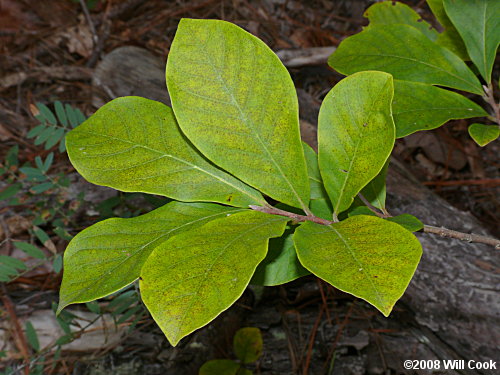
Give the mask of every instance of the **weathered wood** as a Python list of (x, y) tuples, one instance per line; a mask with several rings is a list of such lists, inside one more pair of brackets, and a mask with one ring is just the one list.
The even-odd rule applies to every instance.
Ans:
[[(336, 354), (334, 374), (382, 374), (388, 369), (406, 373), (402, 366), (405, 359), (434, 359), (497, 360), (500, 342), (498, 333), (500, 304), (500, 251), (486, 245), (472, 244), (426, 234), (417, 234), (424, 247), (424, 255), (415, 276), (402, 300), (398, 303), (390, 319), (386, 319), (362, 302), (338, 293), (338, 305), (333, 311), (341, 322), (347, 315), (348, 325), (325, 321), (325, 313), (316, 334), (309, 374), (322, 374), (326, 370), (323, 365), (331, 356), (332, 344)], [(227, 320), (243, 322), (263, 329), (266, 349), (260, 368), (262, 374), (290, 374), (301, 369), (304, 362), (305, 343), (318, 315), (318, 301), (300, 310), (301, 320), (299, 330), (295, 313), (290, 312), (294, 304), (281, 305), (275, 302), (285, 295), (313, 288), (313, 298), (320, 298), (316, 281), (311, 278), (288, 285), (284, 288), (270, 288), (261, 300), (259, 306), (251, 311), (235, 307), (227, 312), (207, 329), (199, 331), (190, 340), (201, 343), (203, 349), (190, 357), (189, 361), (171, 362), (168, 367), (175, 373), (194, 373), (199, 362), (208, 359), (206, 345), (210, 345), (210, 338), (219, 337), (228, 327)], [(164, 80), (164, 62), (147, 51), (134, 47), (123, 47), (106, 56), (96, 69), (94, 83), (98, 87), (105, 88), (95, 100), (96, 105), (115, 96), (137, 95), (169, 103)], [(471, 215), (458, 210), (419, 183), (402, 164), (394, 160), (391, 166), (388, 179), (388, 206), (392, 214), (407, 213), (413, 214), (427, 224), (447, 227), (451, 229), (487, 234), (478, 221)], [(299, 90), (299, 100), (302, 107), (301, 116), (309, 125), (301, 124), (310, 143), (314, 136), (319, 104), (304, 92)], [(356, 314), (367, 314), (354, 320), (349, 307), (354, 303)], [(173, 357), (179, 356), (179, 349), (172, 349), (169, 355)], [(348, 354), (347, 347), (356, 348), (357, 354)], [(465, 370), (459, 373), (473, 374), (482, 372)]]

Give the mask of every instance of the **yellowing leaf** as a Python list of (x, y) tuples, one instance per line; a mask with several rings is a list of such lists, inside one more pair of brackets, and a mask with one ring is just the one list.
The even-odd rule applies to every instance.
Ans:
[(330, 198), (335, 215), (349, 208), (355, 196), (380, 172), (391, 152), (395, 139), (395, 129), (391, 114), (391, 103), (393, 95), (393, 81), (390, 74), (373, 71), (354, 74), (342, 80), (327, 94), (320, 109), (318, 131), (319, 165), (325, 188)]
[(430, 24), (423, 20), (421, 16), (408, 6), (400, 2), (396, 2), (391, 0), (392, 1), (386, 1), (378, 2), (372, 5), (365, 11), (364, 16), (369, 19), (371, 25), (398, 24), (406, 24), (415, 27), (432, 41), (436, 40), (439, 34)]
[(257, 361), (262, 354), (263, 348), (263, 342), (261, 333), (259, 329), (255, 327), (245, 327), (238, 330), (235, 335), (233, 341), (233, 349), (237, 357), (241, 360), (243, 364), (251, 363)]
[(339, 289), (365, 300), (374, 306), (386, 316), (388, 316), (397, 300), (402, 296), (410, 281), (419, 262), (422, 252), (421, 245), (414, 235), (399, 225), (373, 216), (357, 215), (338, 223), (327, 226), (306, 222), (298, 228), (294, 236), (294, 240), (299, 259), (304, 267), (317, 276)]
[(124, 97), (113, 100), (102, 107), (89, 119), (67, 134), (66, 144), (71, 162), (82, 176), (90, 182), (129, 192), (142, 192), (163, 195), (180, 201), (202, 201), (217, 202), (235, 206), (246, 207), (250, 204), (263, 204), (263, 198), (258, 192), (226, 173), (214, 167), (198, 153), (180, 131), (170, 108), (161, 103), (138, 97)]
[(198, 149), (214, 163), (271, 197), (289, 205), (306, 209), (309, 199), (309, 182), (299, 133), (298, 106), (294, 85), (289, 74), (276, 55), (260, 40), (235, 25), (224, 21), (183, 19), (180, 23), (168, 57), (166, 73), (166, 78), (174, 112), (182, 130)]
[(167, 337), (170, 343), (175, 346), (183, 337), (208, 323), (233, 304), (242, 294), (249, 282), (257, 266), (266, 257), (269, 238), (278, 237), (283, 233), (288, 219), (255, 211), (246, 211), (211, 221), (203, 226), (176, 236), (156, 248), (142, 267), (140, 286), (143, 300), (155, 320)]
[(419, 82), (445, 86), (470, 92), (481, 95), (483, 91), (479, 80), (460, 58), (445, 48), (434, 43), (412, 26), (400, 24), (390, 24), (388, 25), (372, 25), (363, 31), (344, 40), (329, 58), (329, 65), (338, 71), (346, 75), (365, 70), (379, 70), (392, 74), (395, 79)]
[(64, 254), (64, 273), (60, 293), (59, 312), (66, 306), (73, 303), (88, 302), (108, 295), (122, 288), (136, 280), (139, 276), (142, 266), (155, 247), (175, 235), (204, 224), (211, 220), (242, 210), (206, 203), (189, 203), (171, 202), (147, 214), (130, 219), (114, 218), (105, 220), (95, 224), (77, 234), (70, 242)]
[(482, 146), (482, 147), (495, 140), (500, 136), (500, 127), (497, 125), (488, 125), (476, 123), (469, 126), (468, 130), (469, 134), (474, 140), (478, 145)]

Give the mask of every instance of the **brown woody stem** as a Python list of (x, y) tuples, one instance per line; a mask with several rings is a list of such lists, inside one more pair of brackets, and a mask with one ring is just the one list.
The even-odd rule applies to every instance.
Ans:
[(428, 225), (424, 225), (423, 232), (428, 233), (436, 234), (442, 236), (440, 237), (445, 237), (457, 239), (468, 242), (472, 242), (481, 243), (493, 246), (497, 249), (500, 249), (500, 240), (493, 238), (488, 237), (481, 235), (465, 233), (460, 232), (440, 227), (436, 227)]
[(484, 97), (485, 101), (489, 104), (493, 111), (493, 119), (499, 126), (500, 124), (500, 103), (497, 103), (494, 96), (494, 91), (493, 86), (491, 83), (487, 86), (483, 86), (485, 94)]
[[(500, 240), (482, 235), (472, 234), (460, 232), (441, 227), (436, 227), (428, 225), (424, 225), (423, 230), (424, 233), (428, 233), (440, 235), (441, 237), (445, 237), (457, 239), (468, 242), (482, 243), (493, 246), (500, 251)], [(291, 218), (294, 222), (300, 222), (311, 221), (318, 224), (325, 225), (330, 225), (336, 222), (335, 221), (331, 221), (320, 218), (312, 214), (304, 215), (297, 214), (283, 210), (270, 206), (262, 206), (250, 205), (249, 207), (253, 210), (275, 215), (283, 216)], [(380, 213), (371, 204), (366, 206), (378, 216), (382, 218), (387, 218), (393, 216)], [(360, 196), (363, 201), (367, 200), (360, 195)]]
[(250, 205), (249, 207), (254, 210), (274, 215), (278, 215), (288, 217), (297, 222), (311, 221), (318, 224), (325, 225), (329, 225), (335, 222), (331, 221), (320, 218), (312, 214), (304, 215), (297, 214), (279, 209), (274, 207), (269, 206), (263, 207), (262, 206)]

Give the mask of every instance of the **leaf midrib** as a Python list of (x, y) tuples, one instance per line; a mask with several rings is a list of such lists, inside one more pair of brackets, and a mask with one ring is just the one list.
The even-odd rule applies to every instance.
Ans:
[(362, 272), (366, 276), (370, 283), (376, 295), (381, 307), (385, 307), (385, 301), (382, 296), (379, 292), (377, 287), (374, 283), (372, 279), (372, 275), (364, 269), (366, 269), (364, 264), (357, 258), (354, 251), (338, 230), (336, 230), (331, 224), (328, 228), (332, 231), (338, 236), (345, 246), (352, 258), (361, 269), (362, 270), (357, 272)]
[[(197, 222), (223, 215), (223, 214), (240, 212), (248, 210), (246, 209), (232, 209), (227, 211), (226, 211), (215, 214), (202, 217), (183, 224), (179, 226), (175, 227), (171, 229), (166, 233), (162, 235), (157, 237), (143, 245), (136, 247), (136, 251), (131, 251), (131, 255), (126, 257), (114, 267), (112, 268), (110, 272), (116, 271), (120, 267), (126, 262), (139, 254), (148, 246), (154, 242), (159, 240), (166, 236), (170, 236), (172, 233), (177, 231), (186, 226), (194, 224)], [(88, 287), (70, 295), (75, 295), (79, 296), (91, 289), (91, 286)], [(94, 280), (98, 280), (103, 281), (99, 278), (94, 279), (90, 279), (90, 281)], [(80, 240), (84, 240), (88, 237), (85, 237)], [(136, 280), (132, 280), (128, 285)], [(64, 305), (63, 307), (66, 306), (72, 302)], [(91, 285), (94, 286), (95, 284)]]
[[(343, 57), (357, 57), (361, 56), (378, 57), (385, 57), (396, 58), (400, 59), (407, 60), (424, 65), (426, 65), (437, 70), (464, 82), (469, 86), (475, 88), (474, 84), (442, 68), (423, 61), (408, 57), (395, 55), (383, 54), (371, 54), (361, 53), (356, 55), (346, 55)], [(476, 90), (472, 92), (477, 93)], [(433, 83), (436, 84), (441, 84), (439, 83)]]
[(202, 168), (183, 159), (174, 156), (163, 151), (152, 148), (142, 144), (136, 143), (132, 141), (112, 136), (105, 134), (97, 134), (93, 132), (82, 129), (78, 129), (81, 131), (88, 134), (95, 135), (98, 137), (103, 137), (126, 143), (127, 143), (135, 147), (139, 147), (159, 154), (165, 157), (170, 158), (186, 165), (190, 166), (190, 167), (206, 174), (227, 185), (239, 191), (246, 196), (257, 202), (264, 203), (263, 199), (250, 195), (249, 193), (228, 181)]
[[(306, 212), (308, 211), (306, 206), (293, 186), (284, 173), (280, 166), (276, 161), (254, 127), (254, 122), (249, 120), (236, 99), (233, 90), (228, 87), (221, 75), (219, 70), (213, 61), (210, 54), (206, 50), (206, 60), (214, 72), (218, 81), (231, 99), (232, 104), (236, 107), (240, 115), (240, 120), (244, 123), (251, 129), (252, 133), (268, 156), (273, 164), (279, 172), (281, 177), (288, 185), (299, 203)], [(225, 61), (225, 50), (221, 60)], [(223, 45), (226, 46), (226, 40), (224, 39)], [(256, 66), (253, 63), (252, 66)]]
[[(227, 251), (228, 247), (241, 238), (258, 229), (271, 223), (276, 222), (283, 221), (283, 219), (272, 219), (265, 222), (257, 226), (252, 227), (246, 231), (241, 233), (223, 246), (220, 250), (219, 254), (215, 258), (208, 268), (205, 269), (204, 278), (199, 282), (198, 287), (195, 293), (193, 293), (194, 296), (189, 304), (180, 320), (180, 322), (177, 327), (177, 331), (175, 335), (176, 340), (180, 332), (183, 327), (186, 317), (193, 307), (195, 303), (200, 297), (200, 291), (203, 286), (206, 282), (208, 275), (212, 270), (213, 267), (220, 257)], [(271, 237), (267, 237), (266, 239), (267, 243)], [(265, 256), (267, 254), (267, 250)]]

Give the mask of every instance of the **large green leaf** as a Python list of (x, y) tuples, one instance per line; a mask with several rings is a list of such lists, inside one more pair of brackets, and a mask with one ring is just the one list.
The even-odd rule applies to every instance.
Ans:
[(394, 121), (396, 126), (396, 138), (404, 137), (417, 131), (434, 129), (452, 119), (461, 119), (486, 116), (488, 115), (483, 108), (478, 105), (467, 98), (457, 93), (427, 84), (415, 82), (394, 80), (394, 99), (392, 105)]
[(198, 149), (212, 161), (239, 178), (273, 198), (292, 206), (306, 208), (309, 200), (309, 182), (299, 133), (298, 104), (294, 85), (289, 74), (276, 55), (260, 40), (235, 25), (224, 21), (183, 19), (180, 23), (168, 56), (166, 78), (174, 112), (182, 130)]
[(171, 344), (175, 345), (185, 336), (208, 323), (233, 304), (241, 295), (248, 284), (257, 266), (266, 257), (269, 238), (278, 237), (283, 233), (288, 218), (270, 215), (255, 211), (247, 211), (211, 221), (200, 228), (175, 236), (155, 249), (142, 268), (140, 285), (142, 298), (153, 317), (167, 337)]
[(444, 9), (443, 0), (426, 0), (433, 13), (439, 22), (445, 29), (442, 33), (440, 33), (436, 41), (436, 43), (446, 48), (447, 48), (458, 56), (463, 60), (470, 60), (464, 43), (451, 21), (448, 17)]
[(236, 206), (246, 207), (250, 204), (264, 203), (262, 196), (256, 191), (230, 175), (216, 168), (206, 161), (181, 133), (177, 125), (171, 109), (162, 103), (138, 97), (122, 97), (114, 100), (100, 108), (94, 115), (67, 135), (66, 144), (71, 162), (82, 176), (92, 183), (112, 187), (121, 191), (153, 193), (184, 201), (211, 201)]
[(375, 207), (386, 213), (385, 202), (386, 204), (386, 178), (390, 159), (388, 159), (384, 165), (381, 170), (374, 179), (373, 179), (362, 189), (361, 193), (365, 199), (366, 199)]
[(284, 284), (309, 274), (309, 273), (300, 263), (298, 259), (293, 241), (293, 229), (287, 229), (282, 237), (270, 239), (269, 244), (269, 250), (265, 259), (259, 264), (251, 281), (251, 284), (267, 286), (272, 286)]
[(326, 226), (308, 222), (300, 226), (295, 233), (294, 240), (299, 259), (305, 268), (337, 288), (365, 300), (374, 306), (386, 316), (388, 316), (397, 300), (402, 296), (416, 269), (422, 253), (421, 245), (414, 235), (399, 225), (376, 217), (360, 215), (351, 217), (341, 222)]
[(412, 26), (416, 28), (429, 38), (430, 40), (435, 41), (439, 34), (431, 25), (422, 19), (422, 17), (411, 8), (405, 4), (399, 2), (389, 1), (385, 1), (381, 2), (378, 2), (369, 7), (364, 13), (364, 17), (368, 18), (371, 25), (405, 24)]
[(372, 25), (363, 31), (344, 40), (329, 58), (329, 64), (338, 71), (346, 75), (365, 70), (380, 70), (392, 74), (397, 79), (440, 85), (482, 95), (482, 86), (477, 78), (461, 59), (447, 49), (434, 43), (412, 26), (400, 24), (390, 24), (388, 25)]
[(473, 123), (468, 127), (468, 131), (470, 135), (478, 145), (482, 147), (495, 140), (500, 136), (500, 129), (498, 125), (489, 125), (477, 123)]
[(354, 74), (342, 80), (327, 94), (320, 108), (318, 131), (319, 165), (325, 188), (331, 200), (335, 215), (349, 208), (354, 198), (368, 182), (372, 180), (381, 170), (390, 154), (395, 140), (395, 129), (391, 114), (391, 103), (393, 95), (393, 81), (391, 75), (381, 72), (372, 71)]
[(88, 227), (73, 238), (66, 249), (64, 256), (64, 271), (60, 294), (59, 311), (69, 304), (92, 301), (110, 294), (133, 282), (139, 277), (142, 266), (155, 247), (175, 235), (204, 224), (213, 219), (223, 217), (230, 213), (239, 212), (243, 210), (213, 204), (201, 203), (189, 203), (171, 202), (147, 214), (130, 219), (114, 218), (105, 220)]
[(500, 43), (500, 1), (496, 0), (443, 0), (444, 7), (447, 15), (461, 36), (465, 44), (469, 56), (487, 83), (491, 83), (491, 74), (496, 55), (496, 52)]
[(311, 199), (317, 199), (324, 198), (326, 195), (321, 176), (318, 163), (318, 157), (316, 153), (310, 146), (303, 142), (304, 154), (306, 161), (310, 186), (310, 191)]

